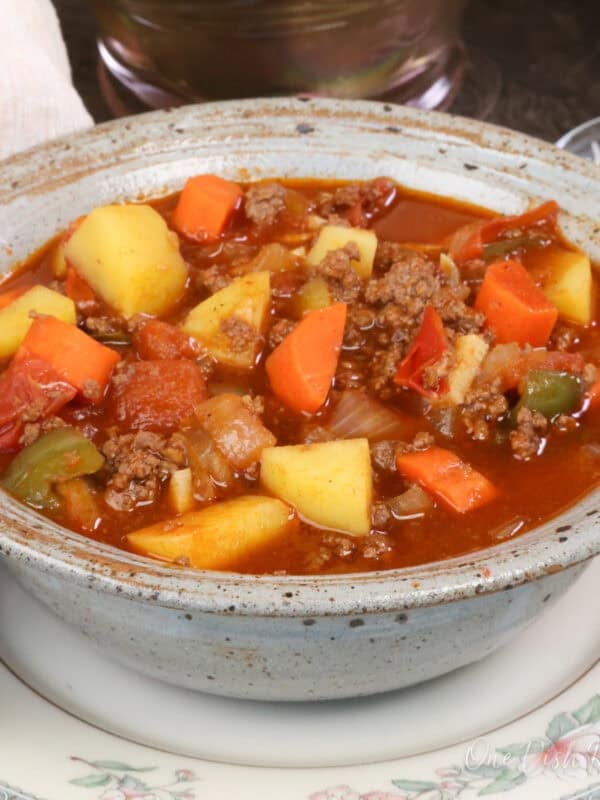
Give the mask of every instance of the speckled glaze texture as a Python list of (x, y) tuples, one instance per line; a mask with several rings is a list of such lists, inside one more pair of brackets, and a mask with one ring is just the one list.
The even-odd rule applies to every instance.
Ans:
[[(489, 654), (560, 596), (600, 550), (600, 493), (596, 492), (557, 518), (526, 535), (464, 558), (403, 570), (345, 576), (309, 577), (260, 577), (176, 569), (93, 542), (56, 526), (3, 494), (0, 505), (0, 554), (25, 587), (115, 658), (137, 670), (178, 685), (224, 695), (271, 700), (297, 700), (350, 697), (394, 689), (440, 675)], [(0, 166), (1, 272), (25, 257), (74, 218), (103, 202), (168, 193), (180, 187), (189, 173), (211, 171), (239, 180), (271, 176), (365, 178), (386, 174), (410, 188), (471, 201), (505, 213), (518, 213), (532, 200), (557, 198), (565, 211), (559, 219), (566, 235), (600, 262), (600, 169), (549, 146), (506, 130), (455, 117), (372, 103), (289, 99), (267, 100), (194, 106), (117, 121), (23, 154)]]

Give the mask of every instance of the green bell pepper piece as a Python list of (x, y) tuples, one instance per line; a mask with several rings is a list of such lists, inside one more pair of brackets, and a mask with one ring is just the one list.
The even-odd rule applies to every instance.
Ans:
[(545, 241), (539, 237), (534, 237), (525, 235), (502, 240), (488, 244), (483, 246), (483, 258), (487, 261), (491, 261), (513, 253), (518, 250), (524, 250), (542, 246)]
[(529, 371), (522, 385), (521, 397), (516, 409), (523, 406), (533, 411), (538, 411), (550, 420), (561, 414), (567, 414), (575, 410), (580, 406), (583, 389), (581, 379), (570, 373), (551, 371), (538, 369)]
[(62, 427), (48, 432), (22, 451), (14, 458), (2, 480), (2, 486), (16, 497), (36, 508), (50, 509), (58, 507), (60, 502), (53, 490), (53, 484), (99, 471), (105, 460), (96, 447), (77, 430), (69, 427)]

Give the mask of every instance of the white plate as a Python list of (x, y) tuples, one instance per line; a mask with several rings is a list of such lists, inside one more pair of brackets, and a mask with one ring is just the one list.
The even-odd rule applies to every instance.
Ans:
[[(265, 705), (213, 700), (207, 705), (191, 705), (195, 714), (182, 715), (182, 727), (205, 742), (213, 738), (217, 752), (249, 744), (248, 762), (260, 752), (296, 747), (303, 758), (329, 750), (328, 737), (337, 736), (336, 748), (350, 764), (344, 767), (288, 768), (247, 767), (188, 758), (139, 745), (105, 732), (66, 713), (30, 689), (6, 668), (0, 667), (0, 800), (256, 800), (473, 800), (484, 795), (509, 800), (600, 800), (600, 662), (595, 664), (560, 693), (535, 710), (492, 732), (486, 725), (503, 704), (514, 716), (522, 702), (529, 708), (592, 657), (600, 655), (597, 604), (600, 563), (599, 559), (560, 603), (507, 648), (478, 665), (426, 686), (389, 696), (370, 708), (340, 704), (343, 725), (332, 727), (334, 720), (313, 706), (302, 709), (296, 730), (289, 714), (265, 713)], [(7, 621), (19, 619), (22, 624), (18, 641), (30, 644), (19, 652), (34, 654), (28, 677), (64, 672), (63, 693), (88, 692), (95, 713), (106, 702), (103, 724), (110, 724), (111, 709), (119, 708), (119, 726), (130, 714), (129, 731), (147, 728), (154, 737), (163, 718), (173, 717), (173, 709), (160, 709), (167, 695), (153, 696), (154, 686), (144, 707), (127, 695), (140, 676), (130, 676), (126, 687), (123, 674), (106, 671), (102, 661), (79, 660), (81, 653), (59, 631), (60, 624), (49, 618), (46, 632), (27, 611), (28, 599), (4, 579), (2, 600), (4, 647), (14, 640)], [(367, 764), (356, 744), (362, 742), (366, 755), (382, 743), (456, 739), (466, 723), (482, 730), (476, 739), (419, 755)], [(168, 732), (163, 734), (163, 743), (169, 747)]]

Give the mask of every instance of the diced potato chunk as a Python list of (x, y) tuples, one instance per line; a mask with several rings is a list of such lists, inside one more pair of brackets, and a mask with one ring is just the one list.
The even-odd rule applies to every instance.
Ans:
[(176, 234), (169, 230), (164, 220), (157, 211), (146, 205), (108, 205), (94, 209), (81, 223), (67, 241), (64, 251), (67, 260), (105, 302), (128, 318), (140, 313), (160, 316), (170, 310), (184, 290), (188, 272), (180, 253)]
[(256, 551), (268, 546), (292, 532), (298, 523), (289, 506), (277, 499), (258, 495), (247, 495), (231, 500), (220, 502), (197, 511), (190, 511), (175, 519), (153, 525), (129, 534), (127, 540), (132, 549), (141, 554), (202, 569), (214, 570), (235, 569), (236, 565)]
[(262, 451), (265, 447), (275, 445), (277, 439), (265, 426), (258, 415), (250, 410), (239, 395), (225, 393), (208, 399), (196, 408), (196, 416), (203, 428), (210, 436), (219, 450), (234, 469), (244, 469), (259, 460)]
[(51, 264), (54, 275), (57, 279), (62, 279), (66, 276), (67, 270), (67, 265), (64, 252), (65, 244), (63, 237), (61, 238), (52, 250), (51, 260)]
[(467, 334), (457, 337), (455, 344), (455, 355), (456, 363), (448, 375), (449, 391), (441, 398), (445, 405), (458, 405), (464, 402), (466, 395), (472, 384), (489, 349), (489, 345), (481, 336), (474, 334)]
[(180, 514), (187, 512), (194, 506), (194, 499), (192, 473), (190, 467), (174, 471), (171, 475), (168, 487), (168, 499), (171, 507), (175, 513)]
[(303, 317), (305, 313), (332, 305), (333, 301), (326, 281), (320, 277), (315, 277), (306, 282), (296, 293), (292, 302), (294, 314), (299, 318)]
[[(267, 270), (248, 274), (236, 279), (230, 284), (202, 302), (190, 311), (182, 326), (184, 332), (198, 340), (217, 361), (230, 366), (250, 369), (255, 363), (259, 340), (264, 328), (269, 308), (270, 298), (270, 276)], [(224, 325), (230, 320), (240, 320), (250, 326), (257, 335), (244, 346), (242, 341), (236, 341), (229, 336)]]
[(339, 530), (357, 536), (368, 535), (371, 526), (370, 515), (372, 496), (372, 474), (368, 439), (360, 438), (319, 443), (268, 448), (263, 450), (261, 460), (261, 483), (267, 490), (294, 506), (301, 517), (319, 526)]
[(76, 324), (76, 309), (72, 300), (59, 293), (40, 285), (36, 285), (0, 310), (0, 357), (7, 357), (14, 354), (22, 342), (32, 322), (31, 312), (55, 317), (66, 323)]
[(587, 325), (592, 321), (593, 311), (593, 289), (592, 270), (589, 258), (583, 252), (568, 250), (560, 246), (554, 245), (532, 254), (531, 272), (541, 281), (541, 288), (547, 299), (555, 305), (562, 316), (577, 323)]
[(307, 263), (312, 266), (318, 265), (328, 253), (342, 248), (349, 243), (356, 243), (360, 254), (359, 260), (350, 262), (352, 266), (362, 279), (368, 279), (372, 272), (375, 254), (377, 247), (377, 236), (373, 231), (369, 230), (331, 225), (327, 225), (322, 228), (316, 241), (307, 257)]

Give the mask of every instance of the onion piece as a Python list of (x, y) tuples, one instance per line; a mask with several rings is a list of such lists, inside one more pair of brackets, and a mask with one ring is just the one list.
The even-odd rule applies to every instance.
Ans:
[(279, 272), (296, 268), (296, 260), (288, 248), (284, 247), (281, 243), (274, 242), (263, 246), (250, 263), (249, 267), (249, 271), (258, 271)]
[(391, 514), (397, 520), (413, 519), (423, 516), (432, 509), (434, 504), (432, 498), (419, 485), (413, 484), (403, 493), (386, 501)]
[(374, 442), (386, 439), (403, 440), (408, 440), (413, 438), (419, 428), (418, 420), (402, 412), (391, 410), (361, 390), (344, 390), (341, 395), (325, 427), (337, 438), (356, 438), (365, 437)]
[(204, 502), (216, 499), (216, 486), (224, 488), (232, 484), (235, 478), (235, 474), (223, 455), (217, 449), (212, 439), (204, 430), (199, 428), (185, 431), (185, 438), (189, 467), (191, 468), (194, 487), (194, 499)]
[(440, 269), (448, 281), (451, 286), (455, 286), (459, 285), (461, 279), (460, 272), (456, 264), (450, 255), (443, 252), (440, 254), (439, 263)]
[(514, 343), (498, 344), (491, 349), (483, 361), (481, 367), (481, 371), (482, 377), (490, 382), (497, 378), (502, 376), (503, 372), (518, 362), (522, 355), (522, 351), (518, 344)]
[(453, 439), (456, 433), (458, 418), (457, 406), (432, 406), (427, 415), (428, 420), (434, 429), (445, 438), (449, 439)]

